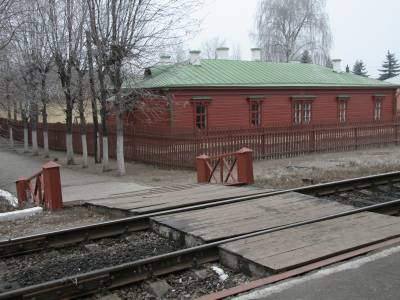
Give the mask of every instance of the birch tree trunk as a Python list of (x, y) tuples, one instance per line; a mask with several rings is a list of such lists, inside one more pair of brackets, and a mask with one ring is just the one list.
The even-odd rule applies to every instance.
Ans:
[(39, 154), (38, 147), (37, 131), (38, 115), (38, 111), (37, 104), (34, 99), (32, 105), (31, 120), (31, 124), (32, 132), (31, 130), (32, 145), (32, 149), (33, 155), (37, 155)]
[(117, 105), (116, 109), (117, 109), (116, 125), (117, 145), (116, 151), (117, 157), (118, 175), (123, 177), (126, 173), (125, 163), (124, 158), (124, 134), (123, 125), (124, 119), (123, 121), (124, 112), (122, 108), (121, 110), (121, 105)]
[(7, 104), (8, 118), (7, 123), (9, 130), (9, 138), (10, 148), (13, 149), (14, 149), (13, 129), (13, 125), (11, 107), (11, 103), (10, 96), (8, 92), (8, 86), (7, 84), (6, 89), (7, 95), (6, 93)]
[(66, 140), (67, 164), (69, 165), (74, 164), (74, 156), (73, 143), (73, 139), (72, 132), (73, 134), (72, 114), (72, 108), (71, 106), (67, 104), (67, 108), (66, 112), (67, 116), (66, 121), (67, 125)]
[(28, 124), (26, 116), (23, 117), (24, 134), (24, 153), (29, 152), (29, 143), (28, 128)]
[(48, 123), (47, 116), (48, 118), (47, 111), (47, 103), (46, 82), (46, 74), (42, 74), (41, 88), (42, 96), (42, 119), (43, 129), (44, 157), (48, 158), (49, 156), (49, 150), (48, 131)]
[(105, 78), (104, 71), (102, 71), (99, 66), (98, 71), (98, 76), (100, 88), (100, 99), (101, 109), (100, 113), (101, 115), (102, 137), (102, 168), (104, 172), (109, 170), (109, 162), (108, 139), (107, 116), (107, 106), (106, 102), (107, 96), (107, 89), (105, 83)]
[(89, 78), (89, 83), (91, 94), (91, 106), (92, 110), (93, 128), (93, 144), (95, 163), (100, 163), (99, 149), (98, 126), (99, 126), (98, 121), (98, 116), (97, 99), (95, 85), (93, 61), (92, 45), (91, 43), (90, 34), (87, 30), (86, 35), (86, 39), (88, 64)]
[(78, 99), (80, 122), (81, 144), (82, 144), (83, 168), (87, 168), (88, 166), (88, 160), (87, 141), (86, 136), (87, 132), (86, 125), (85, 113), (84, 104), (83, 83), (83, 79), (84, 75), (82, 72), (77, 69), (78, 77)]
[(14, 142), (13, 133), (13, 129), (10, 123), (9, 126), (9, 140), (11, 149), (14, 149)]

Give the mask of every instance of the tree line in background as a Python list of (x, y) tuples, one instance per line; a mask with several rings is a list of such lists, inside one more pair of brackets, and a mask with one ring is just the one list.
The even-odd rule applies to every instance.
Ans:
[[(256, 31), (253, 37), (263, 51), (263, 57), (264, 61), (283, 62), (298, 61), (309, 64), (313, 63), (333, 68), (330, 56), (330, 52), (333, 40), (329, 24), (329, 18), (326, 9), (326, 0), (260, 0), (257, 10), (256, 19)], [(379, 80), (384, 80), (392, 78), (400, 74), (400, 66), (394, 54), (388, 51), (386, 58), (380, 70)], [(346, 72), (366, 77), (369, 77), (365, 64), (362, 60), (357, 60), (352, 68), (346, 66)]]
[[(199, 22), (187, 16), (199, 7), (201, 1), (183, 0), (0, 0), (0, 107), (7, 113), (10, 131), (10, 142), (13, 146), (13, 125), (19, 116), (24, 125), (24, 148), (28, 152), (28, 123), (32, 129), (32, 151), (35, 155), (39, 154), (37, 131), (37, 126), (40, 117), (43, 125), (44, 155), (49, 156), (48, 139), (48, 104), (58, 105), (65, 114), (67, 160), (69, 164), (74, 164), (74, 152), (72, 140), (74, 117), (78, 120), (81, 135), (84, 167), (88, 166), (88, 155), (86, 138), (87, 130), (87, 110), (91, 107), (94, 136), (95, 161), (102, 164), (104, 172), (109, 169), (108, 146), (108, 119), (110, 114), (108, 101), (112, 100), (113, 112), (116, 116), (116, 147), (118, 171), (120, 175), (125, 175), (125, 168), (123, 146), (124, 116), (125, 112), (141, 108), (140, 99), (152, 96), (149, 91), (140, 90), (135, 83), (142, 78), (143, 69), (157, 61), (161, 52), (177, 47)], [(102, 151), (98, 148), (99, 128), (102, 134)], [(128, 83), (130, 93), (128, 98), (123, 92)]]

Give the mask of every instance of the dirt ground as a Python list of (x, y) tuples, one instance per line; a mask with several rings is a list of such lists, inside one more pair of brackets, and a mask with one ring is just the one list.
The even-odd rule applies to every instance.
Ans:
[(66, 208), (58, 212), (54, 212), (44, 211), (43, 213), (30, 218), (11, 221), (0, 222), (0, 240), (40, 233), (87, 225), (108, 220), (114, 219), (117, 217), (105, 213), (103, 214), (89, 208), (81, 207), (72, 207), (70, 208)]
[[(257, 186), (279, 188), (295, 187), (314, 182), (315, 183), (349, 178), (358, 176), (362, 176), (395, 170), (400, 170), (400, 146), (383, 146), (378, 147), (349, 152), (325, 153), (319, 153), (284, 159), (257, 161), (254, 162), (254, 174)], [(193, 170), (173, 170), (161, 169), (155, 166), (140, 163), (130, 162), (126, 163), (127, 174), (123, 180), (151, 186), (161, 186), (194, 183), (196, 182), (196, 172)], [(80, 163), (81, 159), (81, 155), (76, 155), (75, 165), (67, 165), (64, 152), (51, 151), (50, 159), (56, 159), (66, 168), (77, 170), (89, 174), (100, 174), (109, 176), (115, 179), (117, 176), (116, 164), (115, 160), (110, 160), (110, 164), (111, 170), (106, 173), (102, 172), (101, 164), (94, 164), (93, 158), (90, 158), (90, 164), (88, 168), (83, 169)], [(28, 153), (23, 153), (22, 145), (18, 145), (17, 152), (21, 155), (32, 155)], [(31, 158), (45, 162), (49, 160), (41, 156), (31, 156)], [(5, 145), (7, 140), (2, 139), (1, 143)]]

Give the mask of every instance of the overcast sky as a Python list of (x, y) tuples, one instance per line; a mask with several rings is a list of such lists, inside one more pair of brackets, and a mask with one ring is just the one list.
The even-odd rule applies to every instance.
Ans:
[[(400, 0), (327, 0), (327, 9), (330, 19), (331, 28), (334, 39), (334, 44), (332, 50), (332, 58), (341, 58), (343, 62), (343, 69), (348, 63), (352, 67), (356, 59), (361, 59), (365, 62), (369, 75), (376, 76), (388, 50), (395, 52), (400, 59), (400, 19), (398, 15), (400, 8)], [(227, 40), (230, 47), (236, 44), (240, 44), (243, 59), (247, 59), (251, 56), (249, 49), (255, 45), (249, 36), (254, 30), (254, 18), (258, 0), (205, 0), (205, 5), (201, 12), (203, 20), (201, 30), (189, 44), (190, 49), (199, 48), (203, 41), (218, 36)]]

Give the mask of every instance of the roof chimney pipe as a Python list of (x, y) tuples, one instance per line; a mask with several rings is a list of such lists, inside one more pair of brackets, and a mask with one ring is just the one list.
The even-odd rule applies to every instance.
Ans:
[(161, 55), (160, 58), (160, 62), (158, 62), (162, 65), (166, 65), (171, 64), (171, 56), (169, 55)]
[(191, 65), (195, 65), (197, 66), (201, 65), (200, 55), (201, 51), (197, 50), (193, 50), (189, 52), (190, 54), (190, 63)]
[(342, 72), (341, 64), (342, 60), (340, 59), (333, 59), (332, 61), (333, 67), (333, 71), (338, 73)]
[(222, 59), (224, 60), (229, 59), (229, 48), (225, 47), (221, 47), (216, 49), (216, 59)]
[(252, 61), (261, 61), (261, 48), (251, 48)]

